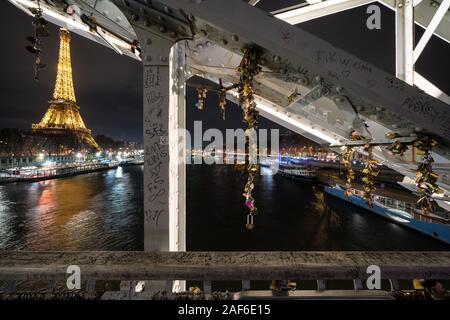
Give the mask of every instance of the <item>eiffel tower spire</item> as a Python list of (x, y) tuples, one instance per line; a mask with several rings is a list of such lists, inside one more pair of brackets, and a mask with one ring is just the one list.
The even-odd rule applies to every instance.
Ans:
[(71, 38), (69, 32), (65, 29), (60, 29), (60, 44), (58, 61), (57, 74), (53, 97), (54, 100), (63, 100), (67, 101), (76, 102), (73, 83), (70, 50), (70, 42)]
[(71, 139), (67, 139), (70, 148), (77, 150), (100, 149), (91, 134), (91, 130), (86, 127), (81, 117), (76, 101), (72, 76), (72, 70), (70, 54), (70, 34), (66, 29), (60, 28), (60, 44), (57, 73), (55, 86), (53, 94), (53, 99), (48, 102), (49, 107), (40, 122), (36, 124), (32, 124), (33, 131), (52, 135), (71, 137)]

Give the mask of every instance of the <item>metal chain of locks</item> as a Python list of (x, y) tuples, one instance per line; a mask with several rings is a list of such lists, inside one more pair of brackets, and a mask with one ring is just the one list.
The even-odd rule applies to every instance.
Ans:
[(197, 106), (198, 110), (203, 110), (204, 108), (204, 100), (207, 96), (207, 94), (208, 90), (206, 88), (202, 87), (198, 87), (197, 90), (198, 97), (198, 101), (196, 104), (196, 108)]
[[(408, 148), (407, 144), (401, 142), (397, 140), (398, 141), (395, 141), (387, 147), (387, 150), (391, 151), (394, 155), (402, 156), (408, 149)], [(386, 137), (390, 139), (394, 139), (399, 137), (400, 136), (396, 133), (391, 131), (391, 132), (386, 133)]]
[(225, 120), (226, 99), (226, 95), (227, 89), (223, 87), (222, 81), (221, 77), (219, 80), (219, 84), (220, 86), (218, 92), (218, 104), (219, 110), (221, 114), (223, 120)]
[[(260, 53), (255, 47), (244, 47), (242, 51), (244, 55), (239, 66), (235, 69), (240, 75), (238, 87), (239, 99), (239, 104), (243, 111), (243, 120), (248, 126), (247, 131), (257, 128), (258, 112), (256, 109), (256, 103), (253, 94), (253, 78), (261, 71), (261, 67), (259, 65)], [(258, 164), (248, 164), (247, 169), (248, 174), (247, 181), (245, 185), (243, 195), (245, 199), (245, 205), (250, 211), (248, 215), (247, 215), (246, 228), (250, 230), (254, 229), (254, 216), (257, 212), (257, 209), (254, 205), (254, 200), (252, 193), (254, 186), (254, 179), (258, 171)], [(257, 154), (257, 145), (249, 142), (249, 135), (246, 135), (246, 145), (248, 145), (248, 154)], [(247, 154), (247, 160), (249, 157)]]
[(46, 66), (41, 56), (42, 46), (41, 37), (48, 37), (49, 33), (45, 26), (47, 22), (42, 16), (43, 11), (40, 6), (40, 2), (41, 1), (37, 0), (38, 8), (30, 8), (30, 11), (33, 13), (34, 17), (32, 24), (34, 29), (34, 36), (30, 36), (26, 38), (31, 44), (31, 45), (26, 46), (26, 50), (35, 55), (34, 74), (34, 79), (39, 82), (39, 71)]
[(421, 195), (421, 196), (416, 203), (426, 212), (432, 212), (434, 208), (435, 202), (432, 198), (433, 193), (437, 193), (440, 194), (444, 191), (437, 185), (438, 175), (433, 171), (432, 164), (435, 161), (431, 155), (431, 151), (433, 147), (437, 145), (437, 141), (429, 137), (423, 136), (416, 140), (413, 145), (417, 148), (419, 152), (423, 153), (423, 158), (422, 163), (419, 164), (416, 174), (415, 182)]
[(347, 173), (346, 188), (345, 195), (347, 196), (351, 196), (352, 194), (352, 181), (354, 180), (355, 174), (352, 168), (351, 162), (351, 158), (353, 153), (353, 149), (348, 146), (344, 146), (344, 151), (342, 157), (341, 163), (346, 169)]
[(362, 180), (363, 184), (363, 190), (364, 188), (363, 196), (364, 200), (371, 206), (373, 202), (373, 193), (376, 189), (374, 185), (374, 178), (378, 175), (379, 171), (377, 169), (377, 162), (373, 159), (372, 154), (373, 145), (367, 143), (364, 147), (364, 151), (367, 152), (367, 158), (364, 165), (364, 169), (362, 170), (363, 176)]

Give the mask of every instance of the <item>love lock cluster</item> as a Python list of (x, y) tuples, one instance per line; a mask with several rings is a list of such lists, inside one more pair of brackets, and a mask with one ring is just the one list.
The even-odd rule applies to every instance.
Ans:
[(363, 176), (362, 180), (363, 184), (364, 191), (363, 193), (363, 197), (368, 204), (372, 206), (373, 200), (373, 193), (376, 189), (374, 185), (374, 178), (378, 175), (379, 171), (377, 169), (377, 163), (372, 157), (372, 153), (373, 145), (367, 144), (364, 146), (364, 150), (367, 154), (367, 158), (365, 162), (364, 169), (362, 170)]
[(204, 99), (206, 99), (207, 95), (207, 89), (202, 87), (199, 87), (198, 89), (197, 87), (198, 101), (196, 104), (196, 108), (197, 106), (198, 110), (203, 110), (204, 108)]
[(220, 77), (219, 81), (218, 100), (218, 104), (219, 110), (223, 120), (225, 120), (226, 99), (226, 95), (227, 89), (223, 87), (222, 79)]
[[(258, 112), (256, 109), (256, 103), (253, 94), (253, 78), (262, 70), (259, 65), (260, 53), (256, 48), (251, 47), (247, 47), (242, 49), (244, 55), (239, 66), (236, 70), (240, 75), (238, 87), (239, 99), (239, 104), (243, 111), (243, 120), (248, 126), (247, 130), (256, 129), (258, 124)], [(254, 223), (253, 219), (255, 214), (257, 213), (257, 209), (254, 205), (254, 200), (252, 193), (254, 186), (254, 179), (258, 171), (258, 164), (248, 164), (247, 169), (248, 173), (247, 182), (244, 188), (245, 205), (250, 211), (247, 218), (246, 228), (250, 230), (254, 228)], [(250, 154), (257, 154), (257, 147), (255, 143), (250, 143), (249, 135), (246, 135), (246, 144), (248, 147), (248, 154), (245, 158), (248, 160)]]
[(433, 172), (432, 165), (434, 161), (433, 157), (431, 155), (431, 151), (433, 147), (437, 145), (437, 143), (434, 139), (427, 137), (421, 137), (414, 142), (414, 147), (416, 147), (419, 152), (423, 154), (423, 158), (422, 163), (419, 164), (416, 174), (415, 182), (421, 195), (417, 203), (421, 207), (424, 212), (432, 212), (434, 208), (435, 202), (432, 198), (432, 194), (436, 193), (440, 194), (444, 191), (437, 185), (438, 175)]
[(26, 50), (35, 55), (34, 74), (34, 78), (37, 82), (39, 79), (39, 70), (46, 66), (41, 56), (42, 46), (41, 37), (48, 37), (49, 33), (46, 27), (47, 21), (43, 17), (43, 11), (40, 6), (40, 1), (38, 0), (38, 8), (30, 8), (30, 10), (34, 16), (33, 22), (32, 22), (34, 30), (34, 36), (30, 36), (26, 38), (31, 44), (31, 45), (26, 46)]
[(244, 56), (236, 70), (240, 74), (240, 78), (238, 86), (239, 99), (239, 103), (243, 111), (243, 119), (247, 124), (249, 128), (257, 128), (258, 111), (256, 109), (256, 103), (253, 96), (253, 78), (261, 71), (261, 67), (259, 66), (260, 52), (254, 48), (242, 48)]
[(219, 110), (221, 114), (223, 120), (225, 120), (226, 99), (226, 89), (222, 88), (220, 88), (218, 94), (218, 104)]
[(344, 151), (342, 157), (341, 164), (346, 168), (347, 172), (346, 188), (345, 195), (347, 196), (351, 196), (352, 194), (352, 183), (354, 179), (355, 175), (354, 171), (352, 168), (351, 162), (351, 158), (353, 153), (353, 149), (348, 146), (344, 146)]
[[(408, 149), (408, 146), (404, 143), (401, 142), (397, 140), (398, 141), (395, 141), (387, 147), (387, 150), (391, 151), (394, 155), (402, 156)], [(388, 132), (387, 134), (386, 132), (386, 137), (390, 139), (394, 139), (399, 137), (399, 135), (397, 133), (393, 132)]]

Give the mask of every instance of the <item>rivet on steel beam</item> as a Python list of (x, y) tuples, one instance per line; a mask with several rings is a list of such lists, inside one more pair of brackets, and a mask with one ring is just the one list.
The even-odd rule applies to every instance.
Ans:
[(119, 16), (115, 18), (115, 21), (119, 23), (120, 21), (121, 23), (122, 18)]
[(208, 41), (205, 43), (207, 47), (209, 47), (213, 44), (209, 41)]
[(159, 20), (157, 21), (164, 22), (165, 21), (164, 17), (163, 17), (160, 15), (158, 15), (157, 19)]
[(236, 42), (239, 41), (239, 37), (236, 35), (232, 35), (231, 39)]
[(165, 27), (164, 26), (160, 26), (159, 29), (159, 30), (161, 33), (165, 33), (167, 31)]
[(167, 57), (165, 56), (160, 56), (160, 60), (163, 62), (166, 62), (167, 61)]
[(280, 62), (281, 59), (280, 56), (276, 55), (274, 56), (273, 57), (273, 61), (277, 63)]
[(103, 13), (103, 15), (108, 16), (109, 12), (106, 10), (104, 10)]
[(167, 6), (165, 6), (164, 9), (165, 12), (169, 14), (171, 13), (171, 8)]
[(202, 50), (203, 49), (203, 45), (200, 43), (198, 44), (196, 45), (198, 46), (196, 46), (198, 50)]

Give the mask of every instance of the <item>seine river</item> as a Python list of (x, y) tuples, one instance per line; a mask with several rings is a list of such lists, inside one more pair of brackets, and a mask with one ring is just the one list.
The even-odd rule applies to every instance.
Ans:
[[(334, 198), (328, 197), (310, 185), (278, 176), (263, 175), (258, 177), (254, 194), (259, 213), (255, 218), (256, 227), (252, 232), (245, 229), (246, 209), (243, 204), (242, 189), (245, 174), (238, 168), (231, 165), (189, 165), (187, 171), (187, 250), (404, 250), (448, 250), (449, 246), (385, 220)], [(143, 250), (143, 218), (142, 209), (143, 177), (142, 166), (132, 166), (108, 171), (34, 183), (19, 183), (0, 186), (0, 250)]]

